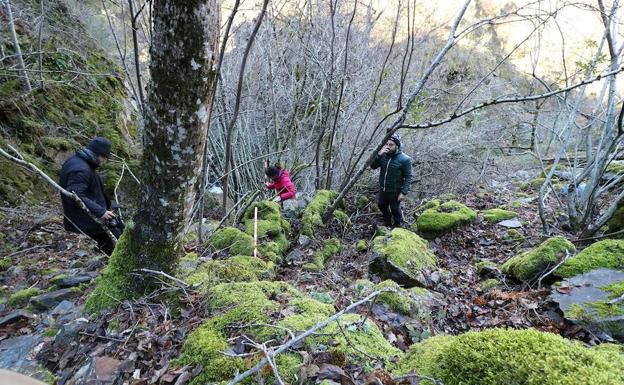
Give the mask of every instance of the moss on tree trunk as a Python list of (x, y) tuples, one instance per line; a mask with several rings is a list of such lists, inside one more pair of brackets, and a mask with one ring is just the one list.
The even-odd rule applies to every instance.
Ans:
[(137, 214), (134, 220), (134, 225), (129, 227), (119, 241), (106, 270), (99, 280), (95, 291), (88, 301), (88, 310), (95, 311), (111, 305), (116, 301), (131, 297), (151, 288), (150, 280), (136, 269), (147, 268), (159, 271), (173, 272), (182, 253), (180, 236), (191, 212), (195, 197), (196, 180), (202, 169), (202, 157), (206, 141), (207, 130), (217, 77), (216, 68), (218, 58), (219, 22), (219, 3), (215, 0), (156, 0), (153, 5), (153, 33), (150, 68), (151, 80), (148, 88), (143, 145), (141, 183)]

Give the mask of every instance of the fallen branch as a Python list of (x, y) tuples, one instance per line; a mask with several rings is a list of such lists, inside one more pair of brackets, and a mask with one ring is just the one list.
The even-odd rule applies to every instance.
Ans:
[(63, 195), (73, 200), (94, 222), (98, 224), (101, 228), (114, 243), (116, 243), (117, 239), (106, 225), (91, 212), (80, 198), (74, 191), (70, 192), (66, 190), (58, 184), (44, 172), (30, 162), (26, 161), (20, 153), (16, 149), (9, 145), (9, 148), (19, 157), (12, 156), (7, 152), (0, 148), (0, 155), (4, 156), (7, 159), (37, 174)]
[(397, 290), (390, 288), (386, 288), (374, 292), (362, 299), (350, 305), (326, 319), (317, 323), (315, 326), (307, 330), (295, 338), (290, 340), (276, 349), (272, 354), (268, 354), (252, 368), (238, 375), (227, 384), (230, 385), (234, 385), (239, 383), (248, 377), (254, 374), (265, 367), (277, 355), (289, 349), (313, 334), (318, 330), (323, 328), (340, 318), (341, 316), (376, 297), (380, 294), (386, 292), (394, 292)]
[(184, 281), (174, 277), (162, 271), (158, 271), (149, 269), (141, 268), (143, 269), (139, 269), (139, 271), (145, 272), (156, 275), (161, 275), (179, 284), (180, 285), (184, 288), (189, 287), (190, 285)]
[(565, 249), (566, 255), (562, 261), (561, 261), (557, 264), (550, 270), (543, 274), (538, 280), (538, 289), (542, 288), (541, 287), (541, 283), (543, 279), (551, 274), (556, 270), (569, 259), (570, 255), (569, 251)]

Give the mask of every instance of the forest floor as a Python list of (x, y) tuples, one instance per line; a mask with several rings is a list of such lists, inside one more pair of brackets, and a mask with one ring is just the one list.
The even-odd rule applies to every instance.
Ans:
[[(178, 356), (184, 339), (206, 317), (200, 294), (167, 280), (161, 291), (133, 301), (126, 301), (99, 316), (88, 318), (81, 311), (84, 300), (95, 284), (93, 278), (105, 266), (107, 257), (94, 251), (94, 243), (84, 236), (64, 231), (58, 205), (1, 209), (0, 231), (5, 235), (2, 253), (12, 261), (0, 274), (0, 333), (0, 367), (21, 366), (43, 378), (51, 374), (63, 385), (79, 371), (85, 371), (83, 378), (91, 378), (106, 383), (146, 384), (150, 383), (183, 385), (188, 378), (201, 371), (201, 367), (176, 367), (170, 362)], [(454, 334), (493, 327), (534, 328), (593, 343), (597, 338), (580, 328), (565, 322), (548, 299), (549, 289), (507, 281), (499, 275), (502, 285), (492, 289), (482, 289), (475, 263), (484, 260), (501, 263), (525, 248), (540, 242), (540, 223), (534, 199), (524, 198), (521, 206), (514, 209), (523, 225), (521, 239), (509, 239), (506, 227), (486, 222), (480, 217), (472, 224), (430, 241), (430, 247), (438, 258), (438, 265), (451, 273), (436, 279), (431, 288), (436, 294), (426, 335), (410, 325), (420, 322), (377, 305), (357, 309), (375, 321), (389, 341), (402, 350), (431, 334)], [(343, 249), (319, 273), (307, 272), (301, 268), (306, 258), (291, 259), (279, 266), (276, 279), (290, 282), (306, 294), (342, 309), (359, 298), (352, 285), (357, 279), (368, 279), (369, 254), (354, 247), (359, 239), (373, 240), (381, 216), (370, 205), (361, 211), (347, 201), (346, 211), (351, 213), (352, 225), (346, 229), (336, 224), (325, 227), (316, 238), (319, 243), (331, 237), (342, 237)], [(499, 207), (518, 199), (512, 191), (503, 189), (495, 193), (478, 190), (463, 193), (461, 201), (475, 210)], [(37, 288), (37, 294), (51, 294), (54, 298), (47, 303), (45, 298), (23, 311), (28, 301), (8, 300), (17, 289)], [(354, 383), (369, 383), (361, 367), (350, 367), (347, 373)], [(405, 207), (406, 219), (413, 220), (413, 204)], [(300, 224), (292, 218), (293, 234), (298, 233)], [(174, 298), (177, 304), (165, 303), (162, 298)], [(290, 243), (295, 249), (298, 241), (294, 236)], [(198, 245), (188, 244), (189, 252)]]

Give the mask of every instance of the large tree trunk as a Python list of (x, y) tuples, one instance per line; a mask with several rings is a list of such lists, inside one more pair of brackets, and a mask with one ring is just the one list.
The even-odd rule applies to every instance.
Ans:
[(153, 36), (150, 67), (151, 75), (146, 103), (141, 185), (137, 215), (118, 243), (106, 271), (100, 279), (95, 292), (89, 299), (87, 309), (93, 311), (112, 305), (115, 301), (138, 294), (150, 287), (150, 281), (136, 270), (144, 268), (170, 273), (175, 267), (182, 252), (181, 235), (194, 201), (196, 180), (202, 170), (202, 156), (206, 142), (208, 119), (217, 78), (216, 69), (218, 55), (219, 25), (219, 5), (217, 0), (156, 0), (153, 5)]

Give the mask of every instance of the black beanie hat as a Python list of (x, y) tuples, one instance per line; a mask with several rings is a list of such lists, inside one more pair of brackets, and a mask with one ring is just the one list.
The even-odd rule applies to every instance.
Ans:
[(107, 158), (110, 156), (111, 150), (111, 142), (107, 138), (101, 137), (95, 137), (87, 146), (87, 148), (97, 155), (103, 156)]
[(389, 140), (394, 142), (399, 148), (401, 147), (400, 136), (399, 134), (395, 133), (389, 139)]

